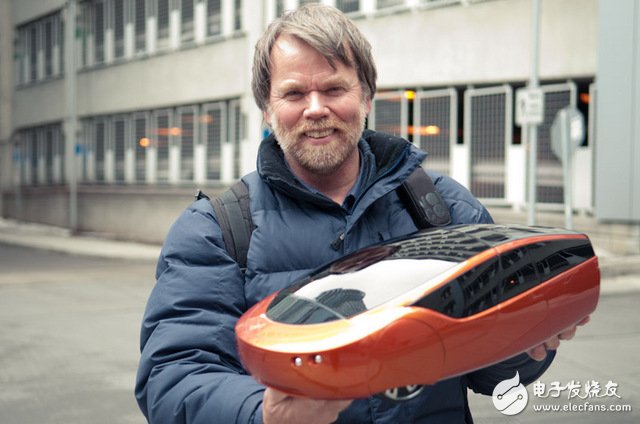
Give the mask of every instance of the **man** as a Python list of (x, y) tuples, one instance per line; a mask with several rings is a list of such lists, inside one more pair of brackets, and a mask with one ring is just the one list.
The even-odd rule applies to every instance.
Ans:
[[(479, 371), (432, 385), (407, 402), (396, 403), (375, 397), (350, 401), (327, 401), (292, 397), (256, 383), (243, 369), (237, 355), (234, 327), (239, 315), (268, 294), (285, 287), (318, 266), (373, 243), (412, 233), (416, 228), (395, 190), (427, 156), (405, 140), (381, 134), (360, 138), (375, 90), (376, 72), (369, 45), (352, 22), (336, 9), (310, 4), (273, 22), (256, 46), (253, 74), (253, 94), (274, 134), (261, 142), (256, 171), (242, 178), (250, 190), (251, 215), (256, 227), (252, 235), (245, 274), (227, 252), (212, 207), (206, 199), (195, 202), (178, 219), (167, 237), (158, 263), (156, 284), (146, 310), (141, 334), (142, 353), (136, 390), (137, 400), (150, 423), (327, 423), (335, 421), (347, 423), (471, 423), (466, 399), (467, 387), (489, 395), (497, 383), (518, 373), (525, 384), (534, 380), (549, 366), (560, 338), (571, 338), (574, 328), (527, 353)], [(453, 223), (491, 223), (490, 215), (464, 188), (448, 178), (432, 174), (437, 189), (449, 207)]]

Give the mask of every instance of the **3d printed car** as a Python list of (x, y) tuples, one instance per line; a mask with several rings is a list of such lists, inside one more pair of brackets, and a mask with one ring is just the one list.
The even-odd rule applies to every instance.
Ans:
[(466, 225), (442, 229), (428, 230), (358, 251), (319, 269), (306, 278), (256, 304), (241, 317), (236, 327), (239, 351), (244, 366), (259, 382), (290, 394), (322, 399), (360, 398), (387, 391), (390, 398), (400, 397), (393, 388), (428, 384), (490, 365), (525, 351), (577, 323), (596, 308), (599, 295), (600, 276), (597, 259), (587, 235), (564, 230), (537, 227), (490, 225)]

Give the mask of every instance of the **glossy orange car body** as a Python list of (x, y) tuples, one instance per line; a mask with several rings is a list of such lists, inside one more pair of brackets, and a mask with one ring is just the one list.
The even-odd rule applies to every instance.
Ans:
[(594, 310), (598, 302), (600, 277), (597, 259), (586, 235), (563, 230), (534, 227), (488, 225), (472, 225), (426, 231), (359, 251), (320, 269), (307, 278), (261, 301), (243, 315), (236, 326), (239, 351), (244, 366), (259, 382), (290, 394), (322, 399), (361, 398), (400, 386), (429, 384), (499, 362), (537, 345), (578, 322)]

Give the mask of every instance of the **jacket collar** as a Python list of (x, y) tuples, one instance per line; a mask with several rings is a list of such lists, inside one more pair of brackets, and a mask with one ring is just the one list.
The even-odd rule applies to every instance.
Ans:
[[(365, 188), (384, 178), (389, 178), (389, 183), (395, 186), (387, 190), (390, 191), (399, 185), (425, 158), (426, 154), (404, 139), (390, 135), (370, 130), (364, 130), (358, 145), (364, 161), (375, 160), (375, 166), (367, 167), (375, 172), (367, 172), (365, 176), (366, 180), (363, 184)], [(286, 164), (283, 152), (274, 135), (271, 134), (261, 142), (258, 153), (257, 166), (258, 173), (265, 182), (274, 188), (290, 196), (303, 200), (332, 207), (341, 207), (326, 197), (310, 192), (295, 176)], [(397, 178), (391, 178), (394, 174)]]

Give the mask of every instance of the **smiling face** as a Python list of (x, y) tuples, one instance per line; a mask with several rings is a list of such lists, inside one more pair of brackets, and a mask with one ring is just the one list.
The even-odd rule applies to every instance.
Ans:
[(333, 66), (319, 53), (304, 42), (290, 35), (281, 35), (277, 40), (271, 52), (271, 87), (268, 106), (264, 114), (265, 121), (271, 126), (290, 166), (296, 171), (308, 172), (317, 175), (329, 174), (344, 166), (359, 162), (357, 144), (364, 126), (365, 118), (371, 107), (371, 101), (364, 98), (362, 88), (355, 69), (337, 61)]

